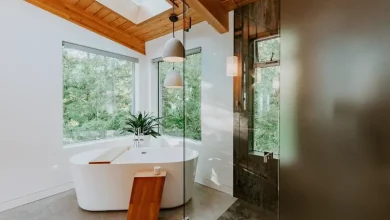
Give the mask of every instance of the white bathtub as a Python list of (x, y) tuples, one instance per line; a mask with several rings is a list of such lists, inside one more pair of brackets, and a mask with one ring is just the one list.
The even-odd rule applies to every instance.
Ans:
[[(155, 148), (137, 148), (126, 151), (112, 162), (112, 164), (90, 165), (89, 162), (106, 151), (107, 149), (84, 152), (74, 156), (70, 159), (71, 165), (71, 170), (76, 191), (79, 206), (84, 210), (95, 211), (124, 210), (128, 209), (131, 193), (134, 174), (139, 171), (153, 170), (154, 166), (161, 166), (161, 168), (167, 170), (167, 175), (164, 188), (161, 208), (171, 208), (180, 206), (189, 201), (192, 197), (194, 181), (199, 153), (190, 149), (185, 149), (185, 173), (183, 167), (184, 155), (183, 148), (179, 147), (157, 147)], [(185, 202), (183, 195), (185, 189)]]

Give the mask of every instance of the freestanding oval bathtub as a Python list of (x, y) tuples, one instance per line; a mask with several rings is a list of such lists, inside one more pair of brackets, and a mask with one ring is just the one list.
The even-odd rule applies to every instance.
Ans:
[[(89, 162), (109, 149), (101, 149), (84, 152), (74, 156), (70, 159), (71, 165), (71, 170), (79, 206), (84, 210), (93, 211), (124, 210), (128, 209), (135, 172), (153, 170), (154, 166), (159, 166), (167, 172), (162, 199), (161, 208), (171, 208), (180, 206), (189, 201), (192, 197), (194, 181), (199, 153), (190, 149), (184, 149), (180, 147), (155, 147), (153, 148), (133, 148), (126, 151), (118, 157), (110, 164), (89, 164)], [(185, 202), (183, 198), (185, 189)]]

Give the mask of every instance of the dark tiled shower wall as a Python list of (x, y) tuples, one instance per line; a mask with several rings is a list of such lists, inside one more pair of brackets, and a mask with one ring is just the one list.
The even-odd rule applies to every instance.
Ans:
[(278, 208), (278, 159), (269, 159), (265, 163), (263, 156), (256, 155), (252, 153), (253, 145), (253, 103), (254, 93), (253, 89), (254, 77), (254, 40), (263, 37), (270, 35), (277, 34), (279, 29), (279, 1), (271, 0), (261, 0), (235, 10), (235, 19), (234, 24), (235, 38), (234, 42), (235, 54), (238, 58), (240, 66), (237, 77), (234, 80), (234, 186), (234, 196), (262, 209), (273, 212), (277, 212)]
[(265, 164), (262, 156), (257, 156), (251, 155), (248, 164), (235, 164), (234, 169), (234, 196), (252, 204), (256, 206), (272, 212), (277, 212), (278, 208), (278, 159), (273, 159), (269, 160)]

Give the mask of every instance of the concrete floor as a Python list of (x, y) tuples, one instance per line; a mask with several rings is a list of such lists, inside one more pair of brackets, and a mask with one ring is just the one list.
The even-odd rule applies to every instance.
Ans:
[(240, 199), (239, 199), (217, 220), (277, 220), (278, 218), (278, 214), (273, 212), (267, 211), (254, 206)]
[[(103, 212), (90, 212), (79, 209), (74, 189), (66, 192), (10, 210), (0, 213), (0, 220), (126, 220), (127, 211)], [(192, 220), (217, 220), (236, 200), (235, 198), (229, 195), (195, 183), (194, 188), (194, 195), (192, 200), (186, 204), (185, 209), (183, 207), (167, 210), (162, 210), (160, 213), (159, 220), (182, 220), (184, 216), (188, 216)]]

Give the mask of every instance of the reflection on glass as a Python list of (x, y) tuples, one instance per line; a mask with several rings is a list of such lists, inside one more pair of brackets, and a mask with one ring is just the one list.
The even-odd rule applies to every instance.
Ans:
[[(185, 108), (186, 130), (186, 138), (197, 140), (201, 140), (201, 121), (200, 117), (201, 95), (201, 53), (195, 53), (197, 54), (188, 55), (185, 62)], [(178, 89), (166, 88), (162, 87), (166, 75), (173, 67), (172, 63), (166, 62), (159, 62), (159, 80), (161, 90), (160, 114), (163, 117), (162, 122), (161, 134), (179, 137), (183, 137), (183, 129), (184, 125), (183, 120), (183, 92), (182, 88)], [(183, 74), (183, 64), (175, 64), (175, 69)]]

